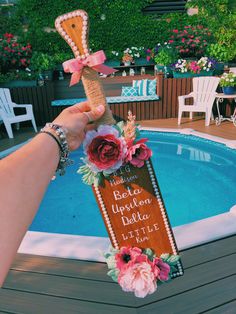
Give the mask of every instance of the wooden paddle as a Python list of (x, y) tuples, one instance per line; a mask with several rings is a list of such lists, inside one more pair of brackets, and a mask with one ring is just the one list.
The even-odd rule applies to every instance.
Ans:
[[(117, 172), (103, 179), (103, 184), (99, 186), (93, 186), (93, 190), (105, 224), (111, 241), (114, 247), (118, 249), (122, 246), (137, 246), (141, 248), (150, 248), (154, 250), (156, 254), (169, 253), (177, 256), (178, 252), (172, 230), (170, 226), (168, 218), (160, 190), (151, 161), (147, 160), (143, 167), (139, 168), (129, 165), (121, 167)], [(102, 103), (106, 107), (106, 111), (103, 117), (98, 122), (98, 124), (113, 124), (114, 120), (106, 102), (104, 91), (99, 77), (97, 71), (86, 61), (91, 57), (88, 46), (88, 14), (80, 9), (58, 17), (55, 22), (56, 29), (69, 45), (73, 52), (75, 57), (74, 61), (69, 61), (68, 67), (64, 62), (64, 69), (72, 73), (72, 83), (77, 82), (80, 75), (76, 73), (82, 62), (81, 77), (87, 97), (92, 107)], [(174, 277), (178, 276), (183, 274), (182, 265), (178, 262), (177, 269)]]

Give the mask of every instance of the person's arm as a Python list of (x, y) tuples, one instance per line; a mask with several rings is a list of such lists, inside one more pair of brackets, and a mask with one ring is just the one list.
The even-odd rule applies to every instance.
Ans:
[[(19, 246), (24, 236), (36, 213), (48, 185), (56, 170), (59, 160), (60, 152), (59, 147), (55, 139), (46, 133), (40, 133), (27, 144), (9, 156), (0, 161), (0, 288), (2, 284)], [(66, 137), (70, 150), (76, 149), (83, 141), (88, 121), (88, 116), (82, 112), (88, 111), (89, 107), (87, 103), (82, 103), (65, 110), (55, 119), (53, 123), (60, 125), (68, 130)], [(89, 116), (92, 120), (96, 120), (100, 118), (104, 112), (104, 107), (100, 106), (89, 112)], [(52, 129), (48, 129), (54, 136), (56, 136)]]

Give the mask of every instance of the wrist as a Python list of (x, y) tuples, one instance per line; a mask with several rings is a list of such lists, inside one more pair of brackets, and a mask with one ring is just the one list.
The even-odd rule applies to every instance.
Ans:
[(59, 175), (64, 175), (65, 173), (65, 169), (70, 163), (71, 165), (71, 160), (69, 160), (69, 148), (66, 137), (67, 131), (66, 129), (59, 125), (52, 123), (46, 123), (45, 127), (41, 129), (40, 133), (44, 133), (53, 138), (57, 144), (59, 148), (60, 153), (60, 157), (58, 165), (57, 170), (55, 170), (59, 172)]

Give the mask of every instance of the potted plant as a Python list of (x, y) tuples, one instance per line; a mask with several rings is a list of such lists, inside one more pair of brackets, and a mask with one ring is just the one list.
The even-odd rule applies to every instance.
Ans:
[(211, 57), (216, 59), (217, 61), (215, 72), (215, 74), (219, 75), (223, 73), (225, 63), (226, 63), (232, 60), (236, 57), (236, 38), (235, 31), (229, 28), (229, 29), (222, 28), (217, 30), (216, 37), (216, 42), (209, 45), (207, 49), (207, 54)]
[(132, 48), (128, 48), (123, 51), (122, 62), (123, 64), (129, 66), (127, 65), (134, 64), (136, 62), (138, 65), (139, 61), (138, 61), (143, 55), (144, 57), (144, 47), (139, 47), (141, 48), (135, 47), (130, 47)]
[(185, 78), (190, 77), (207, 76), (211, 76), (213, 75), (214, 67), (214, 61), (210, 59), (207, 57), (203, 57), (196, 61), (188, 61), (184, 59), (179, 59), (176, 63), (172, 65), (173, 69), (173, 74), (174, 78)]
[(166, 45), (165, 47), (160, 47), (162, 48), (158, 49), (158, 53), (154, 56), (154, 60), (156, 64), (155, 68), (160, 72), (166, 72), (166, 70), (169, 74), (171, 71), (170, 65), (173, 63), (176, 58), (176, 56), (173, 50), (170, 46)]
[(236, 74), (232, 72), (228, 72), (230, 73), (223, 73), (223, 74), (220, 79), (220, 86), (222, 87), (223, 91), (224, 94), (229, 95), (236, 94)]

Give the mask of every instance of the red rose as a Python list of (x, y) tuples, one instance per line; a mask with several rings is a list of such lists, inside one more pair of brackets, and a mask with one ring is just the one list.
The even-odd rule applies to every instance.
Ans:
[(120, 140), (116, 138), (113, 134), (107, 134), (103, 136), (98, 136), (94, 138), (88, 147), (88, 148), (87, 152), (89, 161), (94, 164), (100, 169), (105, 170), (111, 167), (115, 164), (116, 164), (118, 160), (120, 160), (122, 153), (122, 149)]

